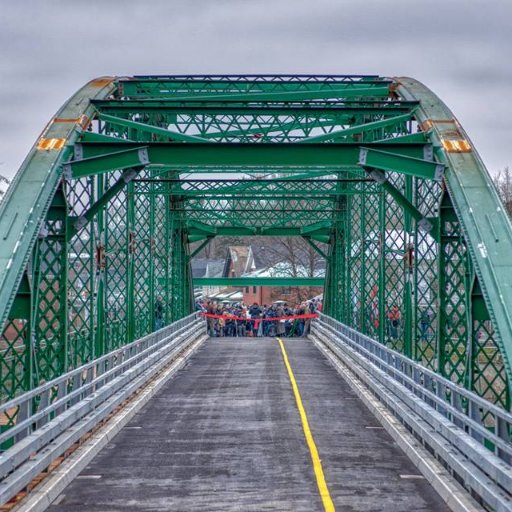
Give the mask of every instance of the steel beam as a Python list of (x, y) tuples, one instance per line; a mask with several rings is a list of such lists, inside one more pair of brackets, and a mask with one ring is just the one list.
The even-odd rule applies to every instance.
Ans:
[(238, 116), (242, 115), (257, 116), (294, 116), (314, 118), (316, 116), (322, 117), (326, 116), (387, 115), (409, 112), (419, 104), (415, 101), (379, 100), (376, 104), (375, 100), (345, 100), (341, 102), (332, 101), (321, 103), (317, 101), (308, 105), (307, 110), (302, 103), (290, 102), (280, 104), (272, 103), (263, 103), (256, 105), (251, 102), (234, 106), (230, 101), (219, 105), (219, 102), (203, 104), (179, 103), (171, 97), (159, 99), (145, 99), (125, 101), (115, 99), (92, 101), (99, 111), (112, 115), (120, 113), (152, 113), (183, 114), (207, 116), (224, 115)]
[(445, 170), (445, 165), (437, 162), (414, 158), (364, 147), (360, 147), (359, 164), (366, 169), (370, 168), (395, 172), (409, 176), (437, 181), (441, 181)]
[[(299, 169), (303, 173), (305, 169), (329, 167), (333, 169), (356, 165), (359, 159), (360, 144), (352, 142), (326, 144), (322, 143), (312, 144), (266, 143), (224, 143), (220, 144), (206, 143), (169, 143), (145, 142), (142, 147), (147, 147), (149, 161), (154, 165), (164, 165), (172, 168), (191, 167), (197, 168), (210, 167), (244, 169), (244, 173), (249, 168), (288, 168)], [(81, 144), (82, 154), (86, 158), (109, 155), (121, 150), (142, 148), (140, 143), (120, 142), (119, 144), (86, 142)], [(413, 144), (365, 143), (365, 147), (379, 149), (405, 156), (417, 158), (423, 158), (425, 144)]]
[(79, 231), (89, 223), (92, 221), (96, 214), (110, 202), (137, 174), (144, 167), (139, 167), (138, 169), (134, 168), (125, 171), (119, 179), (108, 189), (102, 195), (90, 208), (79, 217), (72, 217), (68, 219), (69, 225), (67, 235), (69, 240)]
[(324, 252), (312, 241), (310, 236), (307, 236), (303, 235), (302, 237), (320, 256), (326, 260), (328, 260), (329, 256)]
[(430, 232), (433, 228), (435, 223), (435, 219), (427, 219), (397, 188), (388, 181), (384, 173), (379, 170), (369, 168), (368, 171), (369, 176), (373, 178), (382, 188), (384, 190), (414, 218), (418, 224), (418, 227), (424, 231)]
[(112, 171), (138, 167), (146, 165), (150, 163), (146, 146), (140, 146), (107, 154), (76, 160), (70, 161), (62, 165), (63, 175), (66, 179), (79, 179), (85, 177), (97, 175)]
[(138, 132), (148, 133), (172, 140), (184, 142), (208, 142), (208, 140), (201, 137), (183, 134), (178, 132), (159, 127), (114, 116), (100, 113), (96, 116), (101, 120), (118, 126), (122, 126)]
[(312, 277), (241, 277), (237, 278), (193, 278), (193, 282), (195, 286), (231, 286), (235, 287), (256, 286), (283, 286), (287, 287), (298, 286), (323, 286), (324, 282), (324, 278)]
[(333, 131), (329, 133), (307, 137), (300, 140), (299, 143), (315, 143), (338, 139), (354, 135), (361, 134), (374, 130), (407, 122), (411, 119), (412, 113), (410, 113), (399, 116), (392, 117), (377, 121), (356, 125), (340, 130)]
[(335, 87), (322, 90), (274, 92), (270, 91), (266, 92), (248, 92), (228, 93), (213, 91), (208, 94), (181, 94), (174, 91), (165, 93), (168, 97), (172, 93), (172, 99), (177, 102), (225, 102), (229, 101), (238, 102), (279, 102), (302, 101), (316, 100), (336, 98), (348, 98), (361, 97), (384, 98), (389, 96), (389, 87), (386, 86), (366, 84), (362, 86), (358, 86), (355, 84), (348, 84), (343, 87)]

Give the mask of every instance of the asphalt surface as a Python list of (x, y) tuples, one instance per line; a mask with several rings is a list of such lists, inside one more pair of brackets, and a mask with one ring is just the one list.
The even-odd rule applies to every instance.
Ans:
[[(50, 512), (133, 511), (299, 511), (324, 511), (317, 485), (311, 459), (290, 382), (277, 341), (271, 338), (218, 338), (208, 340), (178, 373), (107, 446), (49, 508)], [(391, 438), (311, 342), (303, 339), (285, 339), (285, 345), (319, 454), (330, 493), (337, 511), (441, 512), (449, 509)]]

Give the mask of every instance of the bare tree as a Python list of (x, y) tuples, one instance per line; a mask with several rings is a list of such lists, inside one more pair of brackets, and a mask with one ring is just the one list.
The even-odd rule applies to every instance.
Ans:
[[(313, 277), (318, 276), (320, 270), (325, 267), (325, 262), (321, 255), (303, 239), (298, 237), (275, 237), (269, 238), (259, 237), (252, 243), (260, 248), (260, 258), (263, 254), (266, 266), (273, 266), (279, 264), (279, 274), (294, 278), (299, 277)], [(290, 291), (296, 297), (299, 302), (311, 297), (315, 293), (319, 292), (312, 287), (292, 287)], [(281, 293), (281, 288), (276, 288), (276, 296)], [(325, 252), (325, 244), (319, 244), (324, 252)]]
[(512, 171), (507, 167), (494, 176), (493, 181), (495, 185), (499, 195), (504, 205), (509, 216), (512, 217)]
[(260, 247), (260, 256), (263, 255), (266, 265), (271, 266), (281, 263), (285, 264), (280, 271), (292, 277), (314, 277), (324, 265), (322, 257), (302, 238), (294, 237), (279, 237), (268, 239), (259, 236), (252, 244)]
[(1, 187), (0, 190), (0, 201), (2, 200), (7, 189), (10, 183), (10, 180), (6, 177), (2, 175), (0, 175), (0, 183), (3, 183), (8, 186), (4, 188), (6, 189), (4, 191)]

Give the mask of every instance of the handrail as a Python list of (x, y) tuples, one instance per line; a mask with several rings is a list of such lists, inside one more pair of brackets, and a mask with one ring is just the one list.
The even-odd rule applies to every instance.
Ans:
[(322, 313), (319, 320), (312, 325), (313, 335), (352, 370), (389, 409), (454, 473), (463, 481), (465, 486), (495, 510), (511, 510), (512, 496), (512, 414), (468, 390), (371, 338)]
[(178, 321), (65, 374), (7, 402), (0, 407), (0, 412), (14, 411), (17, 420), (15, 425), (0, 435), (0, 443), (12, 445), (0, 454), (0, 505), (7, 501), (18, 492), (75, 442), (102, 421), (138, 389), (175, 358), (187, 346), (200, 336), (200, 326), (205, 322), (194, 313)]

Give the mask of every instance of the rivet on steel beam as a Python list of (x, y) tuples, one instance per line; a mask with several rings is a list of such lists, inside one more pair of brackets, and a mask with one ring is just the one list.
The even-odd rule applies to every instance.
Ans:
[(384, 184), (387, 180), (387, 178), (384, 172), (376, 169), (372, 169), (368, 171), (369, 176), (373, 179), (379, 184)]
[(365, 166), (367, 158), (368, 150), (364, 148), (361, 148), (359, 154), (359, 165)]
[(433, 145), (431, 144), (426, 144), (423, 149), (423, 158), (424, 160), (433, 161), (434, 154), (433, 149)]
[(137, 171), (134, 169), (128, 169), (123, 173), (122, 178), (123, 180), (126, 184), (133, 180), (136, 176), (137, 175)]
[(148, 152), (147, 148), (142, 148), (138, 150), (138, 156), (139, 160), (142, 165), (146, 165), (150, 163)]
[(67, 180), (71, 180), (72, 178), (72, 169), (71, 164), (67, 163), (68, 164), (63, 164), (62, 169), (62, 174), (63, 178)]
[(83, 148), (82, 144), (75, 144), (74, 147), (74, 160), (82, 160), (83, 158)]
[(434, 181), (441, 181), (443, 177), (445, 168), (446, 167), (442, 164), (438, 164), (435, 169), (434, 176)]

